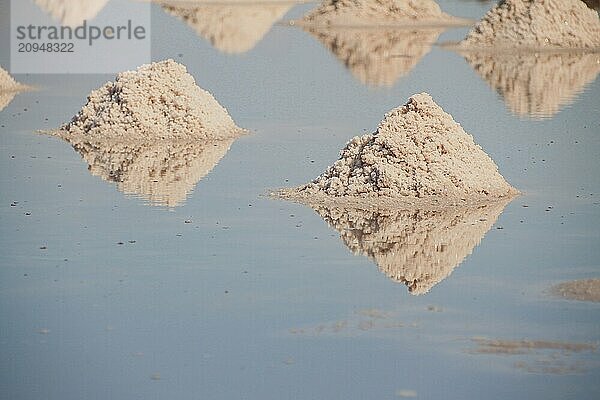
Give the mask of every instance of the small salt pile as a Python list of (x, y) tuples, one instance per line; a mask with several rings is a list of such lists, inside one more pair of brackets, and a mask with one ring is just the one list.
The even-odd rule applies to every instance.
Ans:
[(19, 92), (24, 91), (29, 89), (29, 87), (17, 82), (7, 71), (0, 67), (0, 111), (2, 111), (13, 99)]
[(16, 81), (7, 71), (0, 67), (0, 92), (19, 91), (23, 90), (27, 88), (27, 86), (21, 84)]
[(109, 82), (89, 94), (87, 103), (69, 123), (53, 133), (68, 140), (77, 136), (95, 139), (147, 140), (199, 139), (208, 140), (219, 140), (238, 136), (241, 132), (226, 111), (214, 98), (211, 94), (197, 86), (194, 79), (181, 64), (169, 59), (139, 67), (136, 71), (129, 71), (118, 74), (114, 82)]
[(533, 48), (582, 48), (589, 49), (600, 48), (600, 22), (597, 11), (589, 9), (581, 0), (504, 0), (490, 10), (480, 22), (469, 32), (467, 36), (458, 46), (465, 48), (479, 48), (492, 47), (512, 49), (516, 47)]
[(409, 24), (457, 24), (465, 21), (443, 13), (437, 3), (432, 0), (326, 0), (317, 8), (304, 17), (301, 23), (313, 25), (342, 26), (362, 25)]
[(280, 197), (306, 202), (323, 197), (342, 197), (376, 199), (388, 198), (458, 200), (469, 197), (487, 200), (513, 195), (517, 193), (499, 173), (496, 165), (451, 116), (442, 110), (427, 93), (412, 96), (406, 104), (389, 112), (374, 133), (353, 138), (342, 151), (339, 159), (311, 183), (294, 189), (285, 189), (280, 192)]

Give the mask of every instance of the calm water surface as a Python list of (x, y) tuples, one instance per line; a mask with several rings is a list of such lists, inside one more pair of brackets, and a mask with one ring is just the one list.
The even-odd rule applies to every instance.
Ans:
[[(547, 293), (554, 283), (600, 276), (600, 81), (590, 59), (548, 61), (556, 73), (540, 80), (547, 62), (534, 59), (529, 78), (516, 77), (502, 60), (478, 62), (502, 76), (488, 79), (460, 55), (437, 46), (402, 49), (402, 34), (383, 32), (361, 42), (360, 33), (312, 33), (277, 23), (245, 51), (225, 52), (156, 4), (153, 8), (153, 59), (173, 58), (187, 65), (190, 73), (226, 107), (238, 125), (253, 131), (233, 143), (218, 164), (172, 207), (158, 204), (142, 191), (134, 192), (89, 172), (87, 162), (65, 142), (35, 132), (60, 125), (78, 111), (90, 91), (113, 77), (106, 75), (16, 75), (17, 80), (40, 88), (17, 95), (0, 114), (0, 397), (4, 399), (392, 399), (401, 396), (453, 399), (590, 399), (600, 396), (600, 305), (557, 299)], [(368, 255), (355, 255), (339, 234), (365, 235), (361, 226), (328, 225), (313, 209), (265, 197), (269, 189), (306, 182), (332, 163), (347, 139), (373, 130), (386, 112), (425, 90), (491, 155), (508, 181), (524, 193), (460, 239), (441, 243), (465, 259), (425, 293), (417, 295), (379, 271), (374, 243), (412, 249), (433, 263), (440, 259), (431, 249), (393, 236), (365, 241), (353, 249)], [(441, 217), (426, 215), (376, 218), (381, 229), (418, 231), (435, 242), (458, 229)], [(326, 40), (334, 36), (359, 48), (380, 39), (391, 48), (373, 67), (356, 54), (335, 54)], [(439, 3), (450, 14), (478, 19), (492, 6), (489, 2), (446, 0)], [(432, 34), (440, 42), (459, 40), (466, 31), (465, 27)], [(298, 18), (315, 5), (292, 6), (282, 19)], [(0, 24), (3, 37), (7, 36), (7, 5), (3, 1)], [(541, 341), (533, 348), (518, 344), (520, 340)], [(8, 56), (3, 48), (0, 63), (8, 66)], [(362, 54), (380, 57), (367, 47)], [(403, 64), (389, 62), (390, 54)]]

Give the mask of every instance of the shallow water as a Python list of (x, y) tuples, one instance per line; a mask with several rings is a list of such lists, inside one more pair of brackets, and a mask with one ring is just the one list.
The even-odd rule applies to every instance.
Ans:
[[(253, 132), (235, 141), (217, 165), (175, 207), (153, 203), (145, 194), (119, 190), (118, 184), (91, 174), (86, 161), (63, 140), (35, 133), (67, 122), (83, 103), (88, 92), (113, 77), (106, 75), (16, 75), (17, 79), (40, 90), (18, 94), (0, 114), (0, 359), (0, 391), (6, 399), (151, 399), (155, 398), (260, 399), (396, 398), (416, 394), (417, 398), (562, 399), (600, 396), (599, 304), (553, 298), (548, 290), (558, 282), (599, 277), (600, 271), (600, 175), (597, 168), (600, 151), (600, 80), (593, 76), (565, 102), (552, 98), (552, 113), (532, 115), (516, 113), (504, 91), (495, 91), (462, 56), (434, 45), (390, 85), (368, 85), (316, 38), (296, 27), (275, 25), (249, 51), (232, 54), (221, 52), (186, 24), (153, 5), (153, 59), (173, 58), (184, 63), (201, 86), (211, 92), (228, 110), (238, 125)], [(269, 189), (303, 183), (322, 172), (349, 138), (374, 129), (385, 112), (425, 90), (470, 133), (499, 166), (501, 173), (524, 194), (510, 203), (465, 259), (425, 294), (415, 295), (380, 271), (369, 255), (354, 255), (340, 236), (345, 230), (330, 228), (312, 208), (265, 197)], [(450, 14), (477, 19), (491, 6), (489, 2), (447, 0), (439, 3)], [(441, 32), (437, 42), (460, 40), (467, 28)], [(314, 5), (294, 6), (283, 19), (297, 18)], [(6, 5), (2, 3), (0, 30), (6, 38)], [(6, 66), (9, 58), (3, 46), (0, 63)], [(517, 99), (532, 105), (535, 100), (519, 95)], [(390, 244), (406, 245), (389, 234)], [(408, 242), (429, 257), (431, 251)]]

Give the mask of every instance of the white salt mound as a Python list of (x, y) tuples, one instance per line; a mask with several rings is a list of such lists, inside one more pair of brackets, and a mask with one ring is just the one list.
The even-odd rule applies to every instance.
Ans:
[(466, 48), (499, 47), (512, 48), (516, 47), (535, 48), (600, 48), (600, 23), (597, 12), (590, 9), (581, 0), (504, 0), (489, 11), (481, 21), (480, 20), (459, 45)]
[(168, 60), (141, 66), (135, 71), (129, 71), (118, 74), (114, 82), (109, 82), (89, 94), (87, 103), (73, 119), (54, 134), (67, 139), (79, 136), (107, 139), (138, 140), (161, 139), (191, 139), (218, 140), (238, 136), (241, 132), (226, 111), (209, 93), (197, 86), (193, 77), (186, 72), (186, 67), (172, 60)]
[(365, 25), (388, 24), (417, 24), (456, 23), (458, 19), (442, 12), (437, 3), (432, 0), (325, 0), (321, 5), (303, 18), (302, 22), (306, 24), (323, 25)]
[(0, 92), (19, 91), (23, 90), (27, 88), (27, 86), (21, 84), (16, 81), (7, 71), (0, 67)]
[(17, 82), (7, 71), (0, 67), (0, 112), (9, 104), (19, 92), (30, 89), (28, 86), (22, 84)]
[(499, 173), (496, 165), (451, 116), (442, 110), (427, 93), (412, 96), (406, 104), (389, 112), (374, 133), (353, 138), (341, 152), (339, 159), (311, 183), (295, 189), (284, 189), (280, 196), (299, 200), (322, 196), (337, 197), (346, 196), (362, 198), (415, 198), (462, 199), (471, 196), (492, 199), (515, 194), (516, 190), (509, 185)]

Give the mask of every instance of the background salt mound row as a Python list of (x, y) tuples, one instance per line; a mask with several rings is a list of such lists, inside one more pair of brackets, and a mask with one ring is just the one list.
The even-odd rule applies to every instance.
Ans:
[(192, 191), (198, 182), (208, 174), (228, 151), (234, 139), (214, 141), (127, 141), (110, 139), (88, 140), (78, 136), (70, 143), (89, 165), (90, 173), (110, 182), (116, 182), (119, 190), (128, 195), (134, 195), (147, 200), (153, 205), (173, 207), (180, 205)]
[(171, 4), (167, 3), (161, 3), (164, 10), (168, 13), (181, 19), (216, 48), (224, 53), (243, 53), (255, 47), (258, 42), (268, 33), (272, 26), (284, 16), (292, 6), (292, 4), (219, 4), (196, 5)]
[(510, 200), (505, 200), (470, 209), (451, 209), (431, 211), (419, 210), (366, 210), (350, 208), (318, 206), (313, 207), (329, 226), (337, 230), (346, 246), (355, 254), (368, 256), (377, 264), (378, 268), (392, 280), (407, 285), (411, 294), (417, 295), (426, 293), (434, 286), (449, 276), (456, 267), (472, 252), (492, 226)]
[(315, 37), (339, 59), (361, 83), (372, 87), (392, 86), (396, 81), (410, 72), (416, 65), (431, 49), (432, 44), (436, 42), (439, 35), (445, 29), (423, 29), (410, 31), (406, 30), (390, 29), (381, 30), (335, 27), (306, 26), (305, 30)]
[(109, 0), (35, 0), (35, 3), (43, 10), (57, 20), (64, 26), (69, 26), (73, 27), (82, 25), (84, 20), (91, 21), (105, 6)]
[(311, 183), (294, 189), (283, 189), (281, 197), (300, 200), (321, 196), (332, 197), (348, 196), (356, 198), (390, 197), (397, 199), (402, 197), (448, 199), (460, 199), (470, 196), (492, 199), (517, 193), (498, 172), (497, 166), (450, 115), (444, 112), (427, 93), (412, 95), (407, 104), (393, 110), (387, 114), (375, 133), (353, 138), (342, 151), (339, 159)]
[(597, 12), (590, 9), (580, 0), (506, 0), (501, 2), (486, 14), (484, 18), (470, 31), (465, 39), (460, 43), (461, 47), (469, 48), (492, 47), (502, 47), (511, 49), (515, 47), (538, 48), (600, 48), (600, 23)]
[(2, 111), (13, 99), (19, 92), (29, 89), (29, 87), (25, 85), (18, 83), (7, 71), (0, 67), (0, 111)]
[(513, 113), (522, 116), (537, 118), (550, 117), (556, 114), (562, 108), (574, 102), (578, 94), (582, 92), (588, 84), (594, 81), (600, 71), (600, 53), (587, 54), (566, 52), (554, 53), (483, 53), (468, 52), (463, 54), (466, 60), (482, 78), (496, 91), (502, 96), (507, 105)]
[(425, 24), (456, 23), (460, 20), (442, 12), (437, 3), (432, 0), (326, 0), (317, 8), (304, 17), (301, 22), (305, 24), (316, 25), (358, 26), (362, 25), (393, 24), (403, 23), (408, 24)]
[(68, 140), (78, 136), (108, 139), (143, 140), (170, 139), (190, 139), (217, 140), (231, 138), (239, 135), (242, 131), (235, 124), (226, 111), (210, 94), (197, 86), (193, 77), (188, 74), (184, 66), (171, 60), (167, 60), (142, 66), (136, 70), (119, 73), (114, 82), (109, 82), (102, 87), (90, 93), (87, 103), (73, 119), (54, 134)]

